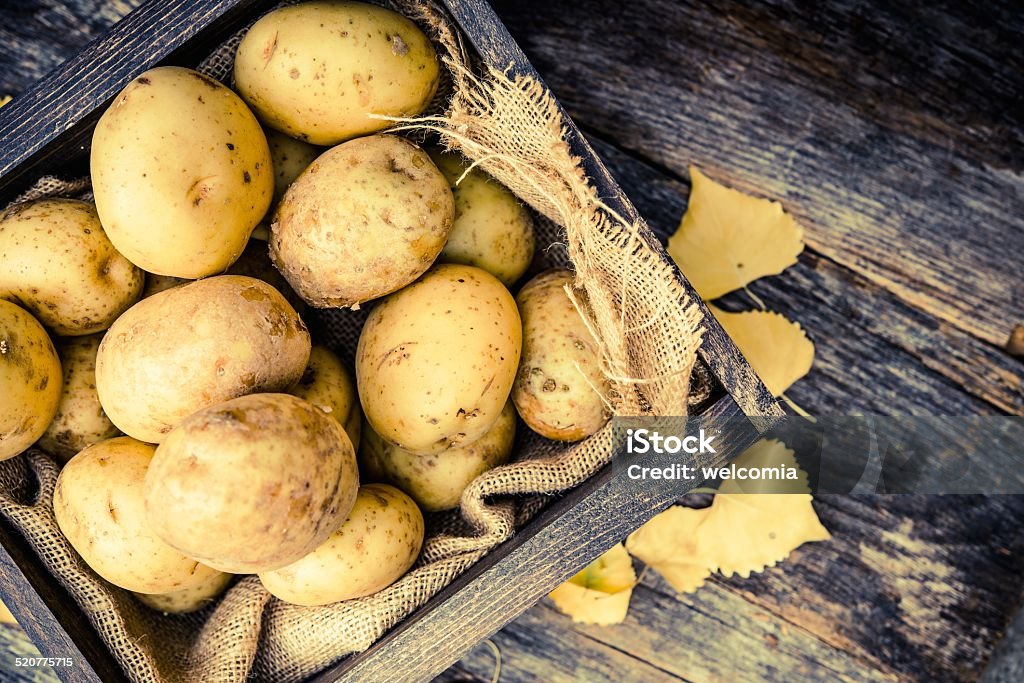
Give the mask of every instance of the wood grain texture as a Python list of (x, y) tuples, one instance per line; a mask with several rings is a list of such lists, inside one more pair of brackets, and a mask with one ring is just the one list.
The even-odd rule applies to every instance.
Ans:
[[(812, 229), (812, 248), (786, 276), (758, 281), (752, 289), (775, 308), (804, 323), (819, 347), (815, 369), (789, 393), (812, 412), (897, 412), (1020, 412), (1020, 367), (1000, 354), (1011, 326), (1020, 291), (977, 282), (1007, 276), (1007, 262), (1021, 253), (1021, 18), (1010, 3), (916, 5), (905, 3), (717, 3), (708, 6), (647, 0), (625, 10), (605, 0), (581, 3), (497, 0), (498, 11), (579, 123), (594, 136), (595, 147), (656, 231), (673, 230), (686, 206), (686, 164), (695, 159), (720, 178), (764, 194), (781, 196)], [(828, 680), (827, 657), (850, 650), (866, 676), (895, 676), (901, 680), (974, 680), (1021, 597), (1021, 550), (1012, 532), (1023, 512), (1013, 499), (899, 497), (823, 498), (816, 505), (835, 540), (799, 551), (799, 558), (747, 581), (717, 580), (693, 600), (676, 601), (658, 578), (649, 572), (639, 593), (643, 619), (590, 635), (542, 603), (495, 636), (505, 655), (505, 682), (567, 677), (578, 669), (598, 681), (605, 666), (608, 680), (675, 680), (674, 670), (703, 675), (685, 680)], [(29, 18), (0, 25), (0, 85), (21, 82), (21, 64), (58, 63), (49, 45), (67, 49), (87, 33), (59, 27), (49, 38)], [(723, 653), (721, 661), (704, 662), (694, 640), (736, 638), (758, 627), (806, 654), (811, 669), (773, 666), (772, 638), (734, 641), (746, 647)], [(676, 638), (661, 638), (657, 653), (634, 649), (645, 620), (676, 630)], [(490, 681), (489, 652), (478, 647), (453, 676)], [(75, 0), (59, 11), (96, 19), (107, 3)], [(851, 191), (862, 214), (831, 219)], [(746, 618), (720, 625), (722, 609), (739, 610)], [(917, 295), (917, 267), (930, 277)], [(746, 674), (747, 678), (729, 676), (734, 659)], [(882, 254), (863, 244), (879, 236)]]
[(499, 12), (574, 119), (681, 178), (691, 163), (743, 190), (783, 200), (807, 227), (807, 242), (815, 251), (853, 269), (928, 314), (1000, 348), (1015, 324), (1024, 321), (1024, 289), (1020, 285), (1020, 255), (1024, 253), (1024, 154), (1020, 150), (1024, 52), (1024, 28), (1010, 1), (983, 10), (946, 3), (931, 10), (910, 2), (864, 4), (850, 0), (828, 3), (828, 7), (778, 0), (761, 4), (637, 1), (624, 13), (613, 0), (567, 5), (558, 12), (545, 11), (546, 1), (496, 2)]
[(37, 666), (16, 666), (17, 658), (41, 657), (40, 652), (21, 628), (13, 624), (0, 624), (0, 679), (7, 683), (58, 683), (60, 679), (56, 675), (52, 669), (45, 665)]
[[(962, 496), (954, 506), (944, 497), (821, 496), (814, 504), (834, 539), (801, 547), (785, 562), (748, 579), (716, 577), (694, 594), (679, 596), (654, 571), (647, 571), (633, 596), (625, 624), (604, 628), (573, 623), (546, 600), (492, 638), (502, 652), (502, 680), (508, 683), (533, 680), (613, 682), (630, 679), (627, 668), (693, 683), (777, 681), (922, 681), (959, 683), (977, 679), (995, 640), (1013, 614), (1020, 595), (1020, 576), (1024, 568), (1024, 540), (1015, 528), (1024, 508), (1021, 497)], [(494, 664), (489, 649), (479, 646), (439, 681), (488, 681)], [(586, 652), (588, 661), (601, 663), (597, 675), (571, 651)], [(640, 662), (622, 661), (623, 653)]]
[[(954, 325), (933, 317), (869, 278), (810, 249), (784, 275), (760, 279), (749, 287), (768, 307), (800, 322), (816, 345), (816, 357), (811, 374), (787, 392), (800, 405), (818, 415), (844, 415), (853, 412), (884, 414), (1024, 414), (1024, 363)], [(669, 176), (651, 164), (626, 153), (599, 138), (592, 139), (596, 150), (662, 240), (675, 231), (687, 205), (689, 184)], [(723, 308), (745, 311), (755, 306), (747, 296), (741, 293), (724, 298)]]

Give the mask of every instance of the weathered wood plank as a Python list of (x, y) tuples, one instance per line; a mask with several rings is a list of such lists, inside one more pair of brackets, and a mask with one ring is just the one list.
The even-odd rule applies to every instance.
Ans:
[(1024, 513), (1024, 500), (1019, 496), (829, 496), (816, 499), (818, 513), (835, 538), (829, 542), (807, 546), (778, 568), (746, 579), (727, 579), (722, 582), (732, 590), (838, 648), (916, 681), (975, 681), (1020, 604), (1024, 582), (1024, 537), (1019, 532), (1019, 521)]
[[(642, 681), (654, 683), (676, 683), (693, 680), (660, 668), (645, 660), (644, 656), (624, 648), (608, 646), (571, 626), (571, 621), (549, 608), (538, 606), (526, 612), (517, 620), (491, 638), (501, 653), (501, 682), (506, 683), (521, 681), (544, 681), (548, 683), (621, 683), (625, 681)], [(494, 652), (481, 642), (457, 666), (441, 675), (436, 681), (491, 681), (495, 666)], [(632, 620), (619, 629), (640, 623)]]
[[(801, 323), (816, 345), (817, 356), (811, 374), (787, 393), (804, 408), (817, 415), (843, 415), (855, 411), (884, 414), (947, 414), (1024, 413), (1024, 365), (1001, 350), (908, 304), (902, 297), (810, 248), (800, 258), (799, 263), (780, 276), (758, 280), (749, 288), (770, 307)], [(593, 145), (654, 229), (662, 238), (675, 231), (687, 205), (689, 184), (670, 177), (655, 167), (623, 152), (613, 145), (596, 138)], [(752, 301), (741, 293), (725, 299), (736, 310), (754, 308)]]
[(70, 2), (59, 0), (33, 0), (29, 2), (6, 2), (3, 9), (4, 20), (0, 23), (0, 64), (17, 66), (0, 70), (0, 95), (23, 92), (35, 81), (57, 67), (95, 37), (140, 4), (142, 0), (74, 0)]
[[(834, 539), (801, 547), (788, 561), (748, 579), (716, 577), (693, 595), (677, 596), (658, 574), (648, 570), (634, 595), (625, 625), (601, 628), (576, 624), (544, 602), (492, 638), (503, 652), (503, 681), (526, 681), (565, 658), (561, 651), (566, 631), (576, 631), (590, 639), (578, 642), (579, 654), (603, 659), (625, 651), (663, 672), (697, 683), (720, 681), (806, 680), (975, 681), (1019, 604), (1024, 580), (1024, 539), (1015, 531), (1024, 507), (1021, 497), (821, 496), (814, 505)], [(488, 679), (493, 664), (488, 649), (476, 648), (443, 680)]]
[(59, 679), (51, 668), (44, 665), (31, 667), (17, 665), (17, 658), (29, 658), (42, 656), (39, 651), (21, 628), (13, 624), (0, 624), (0, 679), (7, 683), (58, 683)]
[(807, 242), (820, 253), (859, 272), (934, 317), (1001, 348), (1015, 324), (1024, 321), (1024, 289), (1019, 286), (1020, 255), (1024, 253), (1024, 188), (1020, 98), (1024, 88), (1024, 23), (1012, 2), (971, 8), (946, 3), (930, 11), (915, 3), (863, 3), (847, 0), (819, 8), (778, 0), (762, 4), (638, 1), (625, 11), (613, 0), (568, 5), (553, 13), (544, 0), (496, 2), (499, 12), (575, 120), (683, 176), (691, 162), (738, 187), (786, 201), (807, 226)]

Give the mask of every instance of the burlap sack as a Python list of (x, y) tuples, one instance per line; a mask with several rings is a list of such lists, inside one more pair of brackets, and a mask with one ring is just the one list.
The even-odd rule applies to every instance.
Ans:
[[(87, 568), (56, 527), (51, 496), (60, 469), (48, 455), (36, 450), (0, 464), (0, 513), (26, 537), (51, 572), (70, 592), (133, 682), (295, 681), (309, 676), (344, 656), (366, 648), (525, 523), (551, 495), (575, 486), (609, 462), (614, 452), (609, 428), (581, 443), (567, 446), (547, 441), (521, 427), (513, 463), (479, 476), (464, 494), (459, 511), (428, 516), (428, 538), (416, 567), (391, 587), (371, 596), (318, 608), (291, 606), (269, 596), (256, 577), (241, 577), (217, 604), (193, 615), (162, 616), (136, 602), (128, 592), (108, 584)], [(402, 10), (432, 35), (452, 77), (443, 89), (439, 114), (401, 125), (403, 130), (430, 131), (484, 167), (538, 213), (538, 252), (544, 266), (571, 265), (576, 273), (576, 292), (586, 292), (586, 321), (602, 348), (604, 368), (613, 389), (606, 398), (617, 415), (685, 415), (690, 377), (700, 339), (699, 314), (654, 246), (655, 238), (642, 222), (627, 222), (603, 205), (564, 140), (563, 120), (550, 95), (535, 80), (511, 77), (491, 67), (472, 67), (452, 24), (436, 6), (403, 2)], [(316, 338), (350, 359), (365, 313), (346, 311), (311, 311), (309, 324)], [(80, 196), (88, 190), (88, 179), (66, 181), (46, 177), (21, 200), (49, 196)], [(203, 63), (201, 70), (221, 80), (228, 80), (237, 35)]]

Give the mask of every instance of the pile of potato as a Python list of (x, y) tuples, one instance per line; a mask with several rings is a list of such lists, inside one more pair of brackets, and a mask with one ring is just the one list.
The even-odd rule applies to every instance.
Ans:
[[(388, 10), (353, 2), (310, 2), (272, 11), (255, 24), (238, 47), (233, 90), (191, 69), (163, 66), (140, 75), (118, 95), (96, 126), (90, 153), (95, 203), (52, 198), (15, 206), (0, 221), (0, 459), (17, 456), (36, 443), (64, 465), (52, 501), (58, 525), (86, 564), (158, 611), (183, 612), (201, 608), (226, 588), (234, 574), (257, 574), (270, 593), (294, 604), (319, 605), (375, 593), (399, 579), (417, 560), (424, 537), (423, 511), (451, 510), (475, 476), (510, 459), (518, 416), (548, 439), (579, 440), (602, 428), (608, 417), (596, 343), (565, 291), (573, 277), (567, 270), (542, 272), (513, 295), (509, 291), (529, 270), (535, 248), (531, 216), (512, 194), (453, 154), (421, 148), (400, 136), (382, 134), (388, 119), (422, 113), (436, 92), (440, 68), (431, 43), (411, 21)], [(313, 343), (299, 313), (311, 307), (356, 307), (373, 302), (355, 352), (355, 380), (337, 354)]]

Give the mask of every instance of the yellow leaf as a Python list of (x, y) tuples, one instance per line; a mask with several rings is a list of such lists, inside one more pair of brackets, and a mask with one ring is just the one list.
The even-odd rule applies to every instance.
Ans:
[(755, 468), (765, 472), (769, 470), (778, 470), (780, 474), (791, 468), (797, 471), (798, 479), (770, 478), (764, 476), (758, 479), (732, 479), (724, 480), (717, 490), (719, 494), (739, 493), (744, 494), (780, 494), (811, 493), (806, 472), (800, 468), (795, 456), (795, 452), (777, 439), (761, 439), (751, 446), (732, 462), (738, 468)]
[(573, 618), (574, 622), (604, 625), (621, 623), (625, 619), (633, 587), (637, 581), (630, 556), (620, 542), (569, 580), (551, 592), (549, 596), (561, 611)]
[(679, 593), (691, 593), (701, 586), (711, 573), (711, 562), (699, 555), (697, 549), (697, 530), (709, 512), (711, 508), (697, 509), (674, 506), (657, 515), (629, 536), (626, 542), (628, 552), (660, 574)]
[(17, 625), (17, 622), (13, 615), (4, 603), (0, 601), (0, 623), (14, 624)]
[(713, 558), (713, 567), (726, 576), (737, 574), (745, 578), (784, 559), (795, 549), (806, 542), (829, 540), (830, 534), (820, 522), (812, 505), (812, 496), (808, 494), (717, 494), (714, 499), (707, 518), (701, 526), (697, 543), (698, 553)]
[(1, 107), (8, 103), (13, 99), (10, 95), (5, 95), (7, 96), (0, 96), (0, 107)]
[(688, 208), (676, 233), (668, 241), (668, 252), (703, 299), (711, 300), (740, 288), (761, 277), (778, 274), (795, 263), (804, 246), (802, 229), (778, 202), (753, 197), (716, 183), (691, 166), (692, 187)]
[(773, 396), (778, 397), (796, 381), (808, 373), (812, 365), (815, 351), (814, 346), (798, 323), (793, 322), (780, 314), (768, 311), (750, 311), (738, 313), (725, 312), (714, 306), (708, 306), (712, 312)]
[[(709, 508), (697, 509), (675, 506), (657, 515), (628, 537), (625, 545), (628, 552), (662, 575), (675, 590), (682, 593), (694, 592), (716, 570), (727, 576), (737, 574), (746, 577), (784, 559), (796, 548), (806, 542), (826, 540), (831, 536), (821, 524), (811, 503), (812, 496), (805, 493), (778, 493), (768, 494), (738, 493), (737, 480), (729, 480), (723, 484)], [(760, 440), (737, 458), (737, 465), (752, 467), (783, 465), (796, 465), (793, 451), (777, 440)], [(799, 484), (806, 490), (806, 473), (801, 472), (803, 479), (790, 484)], [(744, 487), (757, 482), (746, 481)]]

